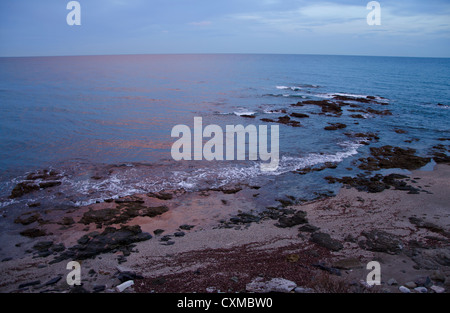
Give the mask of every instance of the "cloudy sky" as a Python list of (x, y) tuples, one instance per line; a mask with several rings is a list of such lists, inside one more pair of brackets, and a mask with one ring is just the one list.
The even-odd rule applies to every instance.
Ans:
[(379, 0), (381, 7), (381, 26), (371, 26), (367, 24), (368, 0), (309, 1), (299, 0), (79, 0), (81, 7), (81, 26), (69, 26), (66, 21), (68, 0), (0, 0), (0, 56), (42, 56), (65, 55), (169, 53), (256, 53), (325, 54), (442, 57), (450, 57), (450, 0)]

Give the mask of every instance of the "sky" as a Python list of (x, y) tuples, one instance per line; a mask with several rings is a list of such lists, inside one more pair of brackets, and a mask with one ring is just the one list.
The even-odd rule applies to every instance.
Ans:
[(79, 0), (81, 7), (81, 25), (69, 26), (66, 21), (68, 0), (0, 0), (0, 56), (41, 56), (182, 53), (255, 53), (356, 55), (428, 57), (450, 57), (450, 0), (378, 0), (381, 7), (381, 25), (367, 25), (367, 15), (372, 11), (366, 8), (369, 0), (308, 1), (302, 0)]

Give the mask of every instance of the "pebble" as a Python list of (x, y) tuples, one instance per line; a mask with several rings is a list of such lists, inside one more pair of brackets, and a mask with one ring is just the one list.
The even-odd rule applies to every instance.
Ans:
[(295, 293), (312, 293), (313, 291), (312, 289), (308, 288), (300, 287), (296, 287), (294, 290)]
[(435, 285), (429, 288), (434, 291), (436, 293), (443, 293), (445, 292), (445, 288), (443, 288)]
[(405, 293), (411, 293), (411, 290), (407, 288), (404, 286), (400, 286), (399, 289), (400, 292)]
[(417, 284), (413, 282), (408, 282), (404, 284), (404, 286), (410, 289), (413, 289), (417, 287)]
[(423, 287), (418, 287), (413, 289), (415, 290), (415, 291), (419, 293), (426, 293), (428, 292), (427, 288)]
[(398, 285), (398, 283), (394, 278), (390, 278), (392, 279), (389, 279), (387, 283), (389, 286)]

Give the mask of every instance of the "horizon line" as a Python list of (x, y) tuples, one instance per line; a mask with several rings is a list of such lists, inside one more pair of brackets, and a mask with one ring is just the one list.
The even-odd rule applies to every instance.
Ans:
[(228, 52), (197, 53), (191, 53), (187, 52), (185, 53), (130, 53), (108, 54), (89, 54), (69, 55), (71, 54), (63, 55), (35, 55), (13, 56), (0, 56), (0, 58), (41, 58), (64, 57), (87, 57), (122, 56), (131, 56), (172, 55), (176, 56), (177, 55), (289, 55), (296, 56), (294, 55), (323, 56), (338, 56), (361, 57), (380, 57), (403, 58), (419, 58), (442, 59), (449, 59), (450, 56), (412, 56), (390, 55), (374, 55), (352, 54), (333, 54), (311, 53), (250, 53)]

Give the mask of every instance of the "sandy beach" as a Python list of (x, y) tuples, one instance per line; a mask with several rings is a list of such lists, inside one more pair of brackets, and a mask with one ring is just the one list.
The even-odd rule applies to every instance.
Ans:
[[(411, 292), (421, 292), (413, 289), (424, 286), (428, 292), (447, 292), (450, 282), (450, 251), (449, 247), (450, 203), (449, 187), (450, 165), (438, 164), (433, 171), (414, 171), (400, 180), (421, 191), (416, 193), (392, 188), (381, 192), (370, 193), (343, 186), (338, 195), (304, 203), (281, 201), (280, 207), (252, 212), (252, 199), (258, 196), (257, 186), (244, 186), (190, 193), (179, 190), (155, 194), (139, 195), (92, 205), (61, 214), (58, 210), (41, 212), (34, 222), (32, 213), (22, 217), (22, 224), (37, 225), (46, 235), (28, 240), (12, 236), (10, 245), (26, 254), (4, 259), (0, 264), (0, 292), (51, 292), (92, 291), (115, 292), (114, 287), (131, 278), (136, 284), (124, 292), (246, 292), (250, 283), (256, 280), (267, 281), (274, 278), (288, 279), (309, 292), (399, 292), (399, 286), (407, 286)], [(78, 259), (82, 269), (82, 286), (75, 288), (67, 285), (67, 262)], [(364, 282), (369, 272), (366, 267), (372, 260), (381, 264), (381, 285), (369, 289)]]

